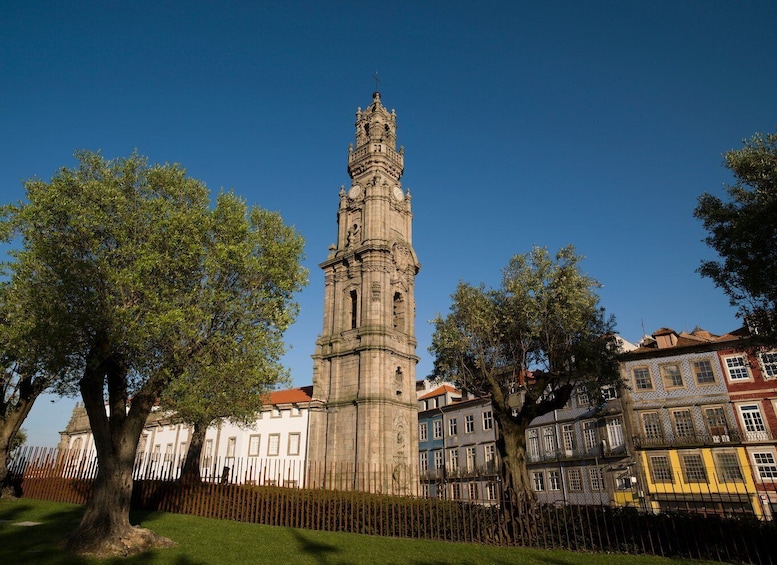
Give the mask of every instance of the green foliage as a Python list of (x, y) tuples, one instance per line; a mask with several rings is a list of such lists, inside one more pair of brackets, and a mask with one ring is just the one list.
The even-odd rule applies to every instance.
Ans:
[(99, 153), (77, 152), (78, 166), (73, 169), (61, 168), (49, 183), (36, 178), (25, 182), (28, 202), (3, 207), (3, 234), (21, 239), (21, 248), (11, 252), (14, 261), (3, 265), (22, 296), (31, 322), (46, 329), (44, 361), (48, 371), (59, 376), (58, 387), (63, 392), (74, 392), (98, 339), (107, 342), (112, 354), (127, 368), (127, 394), (133, 394), (150, 375), (160, 372), (168, 355), (190, 340), (198, 322), (195, 297), (209, 223), (208, 192), (201, 182), (186, 177), (185, 170), (176, 165), (151, 166), (136, 153), (126, 159), (106, 160)]
[(111, 354), (126, 370), (125, 396), (137, 393), (150, 379), (182, 389), (202, 386), (201, 375), (217, 373), (221, 377), (247, 374), (263, 376), (262, 387), (276, 381), (283, 374), (277, 363), (283, 352), (282, 333), (295, 318), (298, 307), (292, 298), (305, 282), (307, 272), (299, 265), (304, 240), (276, 214), (256, 207), (249, 212), (245, 203), (232, 193), (221, 193), (211, 211), (208, 189), (178, 165), (151, 165), (136, 153), (125, 159), (105, 160), (99, 153), (77, 152), (78, 167), (61, 169), (48, 183), (35, 178), (25, 183), (29, 202), (3, 206), (1, 229), (6, 241), (18, 236), (23, 245), (3, 267), (18, 289), (14, 303), (24, 305), (29, 323), (45, 327), (46, 338), (38, 341), (48, 354), (43, 358), (48, 371), (59, 376), (58, 388), (73, 393), (99, 340), (106, 342)]
[(509, 389), (521, 387), (525, 401), (513, 418), (527, 421), (565, 404), (575, 386), (589, 384), (589, 391), (595, 395), (602, 385), (617, 382), (617, 347), (613, 334), (614, 320), (606, 318), (596, 293), (599, 283), (579, 270), (580, 257), (570, 245), (551, 257), (545, 248), (534, 248), (531, 253), (514, 256), (504, 271), (501, 288), (492, 289), (461, 282), (454, 295), (450, 315), (434, 319), (435, 329), (430, 350), (435, 356), (433, 378), (451, 381), (474, 394), (491, 396), (498, 413), (513, 414), (515, 405), (508, 409)]
[(739, 308), (739, 315), (744, 317), (763, 316), (758, 322), (764, 324), (777, 321), (777, 133), (762, 134), (758, 133), (748, 140), (743, 140), (744, 148), (725, 152), (725, 166), (733, 173), (736, 182), (725, 187), (728, 198), (724, 200), (707, 192), (700, 196), (694, 215), (701, 220), (708, 235), (704, 241), (719, 254), (723, 261), (703, 261), (698, 271), (703, 276), (709, 278), (728, 295), (731, 304)]
[(181, 375), (165, 392), (162, 399), (164, 407), (176, 411), (185, 422), (207, 425), (217, 419), (228, 418), (239, 423), (250, 422), (261, 407), (264, 395), (277, 384), (289, 382), (287, 372), (280, 361), (285, 349), (282, 334), (295, 318), (298, 306), (292, 300), (294, 294), (306, 281), (306, 271), (300, 265), (304, 242), (294, 229), (284, 224), (279, 214), (255, 207), (249, 210), (244, 202), (231, 193), (221, 193), (214, 211), (213, 233), (208, 243), (207, 258), (202, 267), (199, 306), (204, 315), (200, 333), (201, 347), (195, 356), (185, 360)]

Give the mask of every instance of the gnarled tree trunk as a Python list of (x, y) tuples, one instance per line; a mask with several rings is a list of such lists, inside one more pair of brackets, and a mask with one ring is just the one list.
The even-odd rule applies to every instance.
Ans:
[(10, 410), (8, 414), (0, 421), (0, 487), (3, 491), (7, 487), (8, 471), (11, 458), (11, 448), (14, 438), (28, 414), (33, 404), (34, 398), (28, 401), (20, 400), (14, 409)]
[(200, 464), (201, 455), (208, 426), (208, 423), (194, 422), (192, 429), (192, 433), (185, 460), (182, 470), (180, 480), (183, 483), (195, 483), (201, 481)]
[(10, 453), (14, 438), (21, 428), (38, 396), (45, 390), (48, 380), (34, 375), (24, 376), (20, 374), (18, 386), (18, 397), (8, 401), (4, 398), (0, 398), (0, 438), (0, 488), (3, 489), (7, 486), (6, 481), (8, 477), (8, 467), (10, 463)]
[(502, 540), (511, 543), (519, 542), (523, 545), (529, 545), (536, 537), (536, 497), (532, 489), (526, 466), (526, 444), (525, 435), (528, 424), (523, 422), (517, 422), (507, 415), (500, 416), (499, 411), (495, 410), (500, 429), (496, 444), (500, 456), (502, 487), (501, 510), (503, 520), (500, 533)]
[[(171, 541), (161, 537), (148, 530), (134, 527), (130, 524), (129, 515), (133, 486), (132, 471), (138, 441), (155, 396), (145, 387), (135, 394), (128, 411), (127, 378), (126, 368), (109, 354), (101, 358), (99, 349), (108, 345), (104, 343), (96, 346), (89, 360), (80, 384), (81, 391), (93, 434), (98, 458), (98, 472), (81, 524), (66, 537), (66, 548), (81, 553), (88, 553), (101, 556), (130, 555), (155, 547), (171, 545)], [(108, 385), (108, 413), (102, 395), (104, 377)]]

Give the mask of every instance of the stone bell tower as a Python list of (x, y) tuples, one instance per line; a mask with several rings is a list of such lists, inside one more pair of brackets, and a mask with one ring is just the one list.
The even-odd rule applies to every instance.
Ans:
[(328, 488), (353, 489), (375, 492), (415, 493), (418, 461), (417, 412), (415, 388), (416, 357), (414, 280), (420, 266), (412, 246), (411, 192), (403, 190), (400, 181), (403, 172), (404, 148), (396, 149), (396, 114), (382, 106), (379, 92), (374, 92), (372, 103), (363, 111), (357, 108), (355, 144), (349, 147), (348, 170), (351, 181), (349, 188), (341, 187), (339, 193), (337, 243), (330, 246), (328, 257), (320, 266), (325, 274), (325, 289), (323, 329), (316, 343), (309, 441), (309, 483)]

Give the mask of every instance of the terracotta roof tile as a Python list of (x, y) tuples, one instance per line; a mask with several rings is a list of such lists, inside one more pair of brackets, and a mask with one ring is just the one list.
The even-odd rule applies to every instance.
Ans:
[(439, 387), (417, 398), (417, 400), (422, 400), (433, 397), (442, 395), (448, 393), (456, 394), (460, 395), (461, 393), (459, 390), (452, 386), (447, 384), (444, 384)]
[(302, 403), (309, 402), (312, 398), (312, 386), (307, 386), (303, 387), (295, 388), (284, 390), (276, 391), (269, 393), (266, 404), (270, 405), (298, 403)]

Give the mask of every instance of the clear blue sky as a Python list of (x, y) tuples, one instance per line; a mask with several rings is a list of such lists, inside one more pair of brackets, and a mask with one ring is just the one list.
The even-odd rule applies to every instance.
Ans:
[[(323, 278), (319, 267), (335, 237), (339, 185), (350, 183), (346, 170), (347, 146), (353, 141), (355, 108), (369, 105), (378, 69), (383, 103), (397, 112), (399, 143), (406, 147), (404, 186), (413, 192), (414, 246), (422, 265), (416, 284), (419, 378), (431, 371), (429, 319), (446, 311), (458, 280), (495, 285), (510, 257), (540, 244), (553, 251), (570, 242), (587, 258), (583, 268), (602, 283), (602, 304), (617, 317), (619, 333), (632, 342), (663, 325), (687, 331), (698, 325), (719, 334), (739, 326), (724, 294), (694, 272), (702, 258), (710, 257), (699, 222), (691, 216), (699, 193), (719, 193), (730, 178), (720, 155), (757, 131), (773, 131), (777, 120), (777, 3), (704, 1), (640, 2), (146, 2), (0, 0), (0, 188), (3, 203), (23, 198), (21, 179), (37, 176), (47, 179), (61, 166), (72, 166), (74, 149), (101, 150), (106, 157), (126, 156), (136, 148), (155, 162), (179, 162), (212, 189), (233, 188), (251, 202), (278, 211), (305, 236), (310, 285), (300, 296), (301, 314), (286, 338), (292, 349), (286, 359), (297, 385), (311, 384), (313, 344), (322, 324)], [(55, 445), (75, 401), (42, 397), (25, 425), (33, 445)]]

